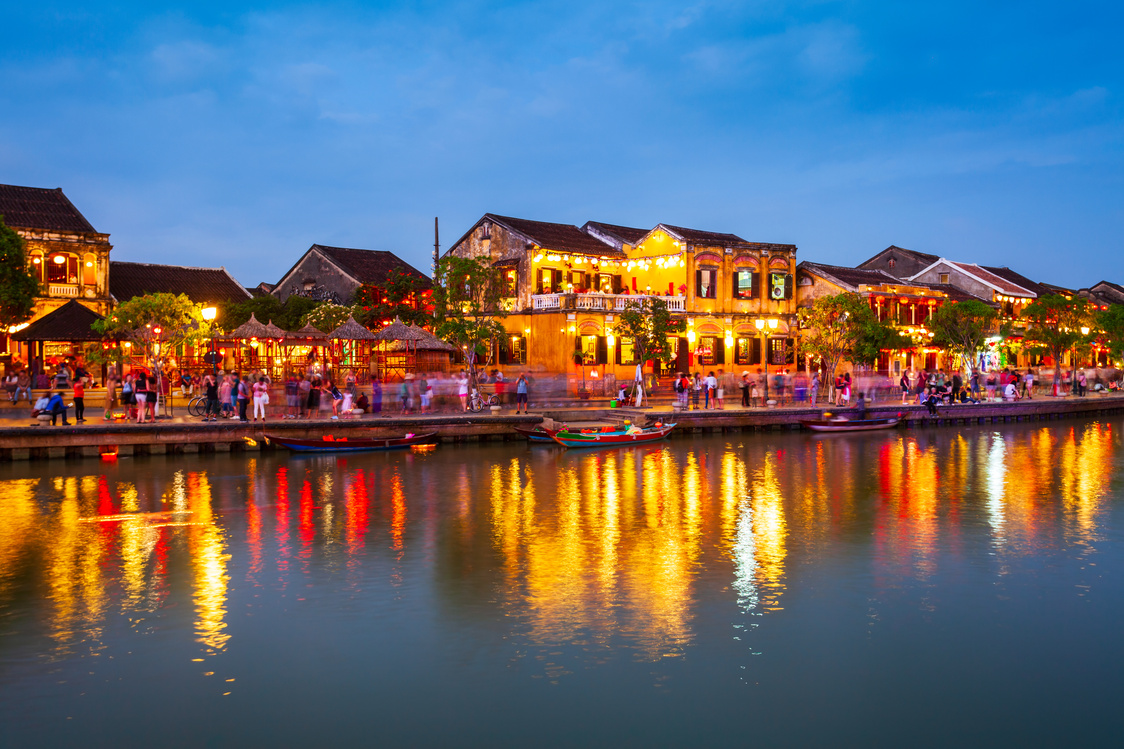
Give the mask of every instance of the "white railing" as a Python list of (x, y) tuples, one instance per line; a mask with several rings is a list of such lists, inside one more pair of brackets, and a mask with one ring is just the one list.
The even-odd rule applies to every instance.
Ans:
[[(648, 295), (617, 295), (593, 293), (583, 294), (542, 294), (532, 295), (533, 310), (555, 310), (566, 309), (616, 311), (623, 311), (633, 304), (643, 304), (645, 299), (652, 298)], [(686, 301), (684, 296), (657, 296), (664, 301), (671, 312), (686, 312)]]
[(54, 297), (77, 297), (79, 294), (79, 289), (77, 285), (65, 284), (48, 284), (48, 295)]

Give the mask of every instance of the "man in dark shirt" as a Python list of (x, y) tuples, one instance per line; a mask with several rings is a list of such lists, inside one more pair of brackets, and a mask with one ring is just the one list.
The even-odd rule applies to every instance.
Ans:
[(58, 416), (61, 414), (62, 418), (62, 425), (69, 426), (70, 424), (67, 420), (66, 412), (67, 408), (63, 401), (62, 392), (56, 392), (50, 398), (47, 405), (46, 411), (51, 414), (51, 424), (56, 425)]

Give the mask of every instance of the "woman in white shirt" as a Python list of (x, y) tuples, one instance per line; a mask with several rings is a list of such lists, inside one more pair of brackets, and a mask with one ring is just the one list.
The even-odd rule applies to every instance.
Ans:
[(462, 369), (456, 378), (456, 382), (458, 387), (458, 395), (461, 401), (463, 411), (468, 411), (468, 385), (469, 381), (467, 376)]

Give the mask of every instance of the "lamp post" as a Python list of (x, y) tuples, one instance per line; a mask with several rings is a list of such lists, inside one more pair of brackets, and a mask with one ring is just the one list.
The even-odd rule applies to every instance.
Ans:
[(779, 322), (774, 318), (765, 319), (757, 318), (754, 322), (756, 327), (761, 334), (762, 346), (762, 360), (764, 364), (764, 402), (767, 407), (769, 399), (769, 382), (768, 360), (767, 343), (768, 339), (765, 330), (767, 324), (770, 330), (776, 330)]
[[(217, 379), (217, 360), (215, 348), (214, 329), (212, 324), (210, 327), (210, 357), (212, 360), (213, 370), (213, 374)], [(201, 315), (204, 320), (209, 323), (213, 323), (217, 316), (217, 308), (212, 306), (201, 309)]]

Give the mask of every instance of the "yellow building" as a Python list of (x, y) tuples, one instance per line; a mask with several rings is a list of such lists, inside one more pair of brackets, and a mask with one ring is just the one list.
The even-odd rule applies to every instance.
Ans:
[(446, 254), (476, 258), (503, 269), (511, 293), (505, 303), (510, 313), (503, 321), (509, 336), (496, 355), (501, 368), (521, 365), (538, 372), (575, 372), (574, 352), (579, 350), (592, 383), (633, 378), (635, 363), (630, 342), (613, 334), (619, 311), (654, 295), (688, 323), (686, 333), (668, 342), (676, 354), (670, 370), (689, 372), (762, 366), (762, 345), (769, 353), (769, 364), (792, 366), (796, 360), (795, 245), (748, 242), (739, 236), (660, 224), (649, 230), (591, 222), (582, 227), (485, 214)]
[[(24, 239), (30, 267), (40, 281), (40, 290), (29, 323), (41, 318), (73, 300), (101, 315), (108, 313), (112, 306), (109, 288), (109, 257), (112, 246), (109, 242), (109, 235), (97, 232), (59, 188), (51, 189), (6, 185), (0, 185), (0, 213), (5, 223)], [(68, 342), (53, 342), (34, 354), (39, 357), (68, 356), (74, 353), (74, 347)], [(9, 354), (26, 359), (27, 352), (9, 350)]]

